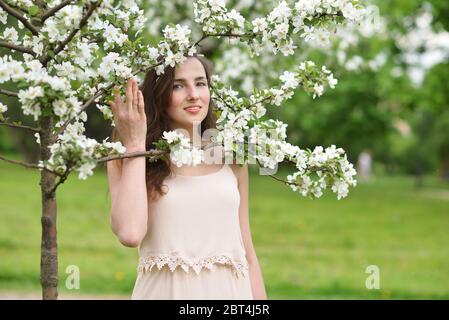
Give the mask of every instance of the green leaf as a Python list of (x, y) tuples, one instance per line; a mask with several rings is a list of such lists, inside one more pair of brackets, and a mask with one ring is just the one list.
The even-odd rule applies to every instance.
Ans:
[(20, 89), (21, 89), (25, 88), (29, 86), (29, 84), (25, 82), (21, 82), (16, 86)]
[(42, 116), (50, 116), (52, 113), (52, 111), (50, 107), (47, 106), (43, 108), (42, 112)]
[(81, 82), (76, 80), (72, 80), (74, 81), (71, 81), (72, 88), (75, 90), (79, 89), (81, 86)]
[(39, 7), (35, 5), (31, 6), (28, 10), (29, 15), (31, 16), (35, 16), (37, 15), (39, 11)]

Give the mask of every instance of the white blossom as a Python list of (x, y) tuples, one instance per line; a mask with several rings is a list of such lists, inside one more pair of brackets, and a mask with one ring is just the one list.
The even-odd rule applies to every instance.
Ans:
[(324, 88), (323, 85), (316, 83), (314, 86), (314, 93), (313, 98), (315, 98), (317, 96), (321, 96), (323, 92)]
[(7, 14), (1, 7), (0, 10), (0, 21), (2, 24), (6, 24), (7, 22)]
[[(0, 83), (11, 81), (27, 83), (17, 92), (23, 114), (33, 116), (35, 121), (45, 112), (55, 118), (55, 129), (72, 120), (49, 148), (51, 155), (47, 161), (38, 161), (40, 170), (46, 167), (60, 174), (70, 170), (78, 171), (79, 180), (92, 176), (98, 159), (109, 155), (126, 153), (126, 148), (119, 142), (98, 141), (85, 137), (83, 122), (87, 122), (87, 113), (81, 109), (84, 102), (116, 81), (122, 82), (134, 76), (136, 65), (143, 70), (161, 62), (155, 68), (158, 75), (162, 74), (167, 66), (175, 66), (197, 51), (190, 39), (192, 32), (188, 25), (169, 25), (162, 28), (164, 37), (155, 47), (130, 42), (128, 32), (134, 27), (135, 37), (141, 32), (146, 20), (136, 0), (115, 1), (105, 0), (95, 10), (86, 25), (58, 55), (42, 66), (41, 58), (54, 45), (63, 41), (69, 32), (79, 27), (84, 11), (83, 6), (77, 2), (67, 5), (45, 21), (37, 36), (17, 32), (14, 28), (5, 28), (0, 36), (3, 40), (30, 48), (37, 55), (23, 54), (23, 61), (16, 61), (10, 56), (0, 57)], [(348, 162), (344, 150), (333, 145), (325, 149), (319, 145), (313, 151), (301, 149), (286, 142), (288, 125), (279, 120), (263, 118), (269, 105), (281, 106), (299, 87), (314, 97), (322, 95), (327, 88), (334, 88), (337, 83), (331, 72), (324, 67), (320, 69), (311, 61), (306, 61), (279, 76), (279, 87), (255, 90), (248, 99), (232, 88), (225, 88), (218, 77), (213, 77), (212, 96), (220, 113), (217, 123), (218, 134), (214, 142), (225, 143), (225, 155), (236, 154), (241, 143), (257, 143), (255, 159), (265, 167), (275, 169), (281, 161), (291, 161), (298, 170), (287, 177), (291, 188), (302, 195), (319, 198), (329, 183), (339, 199), (347, 195), (349, 186), (356, 186), (354, 166)], [(192, 3), (196, 22), (200, 24), (203, 32), (210, 34), (232, 33), (231, 43), (241, 43), (249, 52), (250, 58), (264, 50), (286, 56), (294, 54), (297, 48), (294, 37), (327, 46), (330, 41), (329, 25), (341, 23), (334, 18), (343, 14), (344, 22), (355, 22), (360, 19), (361, 9), (350, 0), (298, 0), (294, 5), (282, 0), (268, 15), (248, 21), (237, 11), (240, 4), (228, 11), (224, 0), (198, 0)], [(159, 142), (170, 151), (170, 159), (177, 165), (198, 165), (204, 161), (204, 151), (191, 146), (189, 139), (178, 131), (165, 131)], [(229, 63), (223, 67), (225, 80), (240, 77), (244, 69), (257, 67), (256, 62), (239, 54), (240, 50), (229, 51)], [(113, 115), (109, 107), (101, 103), (99, 97), (93, 102), (114, 127)], [(11, 1), (25, 7), (34, 5), (30, 0)], [(257, 84), (245, 77), (245, 86), (248, 91)], [(0, 22), (6, 24), (7, 14), (0, 8)], [(49, 7), (60, 4), (60, 0), (50, 1)], [(0, 103), (0, 112), (5, 112), (8, 108)], [(40, 134), (35, 134), (36, 142), (40, 145)], [(261, 63), (276, 63), (273, 59)], [(20, 30), (25, 27), (19, 22)], [(101, 39), (97, 44), (93, 39)]]
[(299, 81), (296, 77), (296, 74), (292, 72), (286, 71), (280, 76), (280, 80), (284, 82), (283, 88), (286, 89), (292, 89), (297, 87), (299, 83)]
[(253, 31), (255, 33), (261, 32), (266, 30), (267, 26), (268, 26), (265, 18), (256, 18), (256, 19), (252, 21), (252, 25), (254, 26)]
[(0, 113), (3, 113), (7, 111), (8, 110), (7, 106), (3, 104), (0, 102)]
[(341, 181), (336, 181), (332, 186), (332, 191), (338, 194), (337, 195), (338, 200), (347, 196), (348, 192), (348, 186), (345, 182)]
[(0, 39), (6, 40), (11, 43), (16, 44), (18, 43), (18, 33), (14, 28), (10, 27), (9, 27), (5, 29), (2, 36), (0, 36)]
[(77, 169), (79, 172), (79, 179), (85, 180), (88, 177), (93, 175), (93, 169), (95, 168), (96, 164), (94, 163), (88, 163), (88, 162), (83, 164)]

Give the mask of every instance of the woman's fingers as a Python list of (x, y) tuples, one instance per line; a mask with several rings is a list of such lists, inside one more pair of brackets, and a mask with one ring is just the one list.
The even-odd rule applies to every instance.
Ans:
[(117, 117), (117, 112), (118, 114), (117, 107), (116, 103), (112, 102), (114, 101), (109, 101), (109, 104), (111, 108), (114, 119), (118, 118)]
[(132, 81), (133, 95), (133, 104), (132, 102), (133, 107), (138, 108), (138, 88), (136, 80), (133, 79)]
[(109, 101), (108, 103), (110, 106), (113, 112), (114, 114), (115, 112), (115, 103), (113, 101)]
[(144, 110), (143, 105), (144, 105), (143, 100), (143, 96), (139, 89), (136, 81), (132, 78), (128, 80), (126, 86), (125, 101), (123, 102), (117, 87), (114, 87), (114, 101), (109, 102), (114, 113), (122, 111), (123, 112), (122, 108), (126, 108), (127, 112), (132, 112), (134, 108), (134, 110), (142, 111)]
[(133, 99), (133, 88), (132, 79), (129, 79), (127, 83), (126, 90), (126, 104), (128, 111), (132, 111), (133, 105), (132, 107)]
[(143, 115), (145, 111), (144, 108), (144, 100), (142, 92), (139, 89), (138, 94), (138, 111), (142, 113)]

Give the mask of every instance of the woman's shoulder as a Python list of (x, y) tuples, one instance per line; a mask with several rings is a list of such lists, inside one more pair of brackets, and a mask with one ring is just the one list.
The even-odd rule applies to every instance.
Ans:
[(243, 173), (247, 172), (248, 168), (248, 165), (246, 164), (240, 164), (232, 163), (228, 165), (232, 170), (234, 174), (236, 177), (237, 181), (240, 181), (240, 179)]

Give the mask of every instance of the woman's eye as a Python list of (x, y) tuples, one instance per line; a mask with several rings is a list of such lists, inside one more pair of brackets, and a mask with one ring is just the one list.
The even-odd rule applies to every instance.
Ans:
[[(174, 90), (175, 89), (182, 88), (183, 86), (179, 84), (174, 84), (176, 85), (173, 85)], [(207, 86), (207, 84), (203, 82), (199, 82), (199, 83), (196, 84), (202, 86)]]

